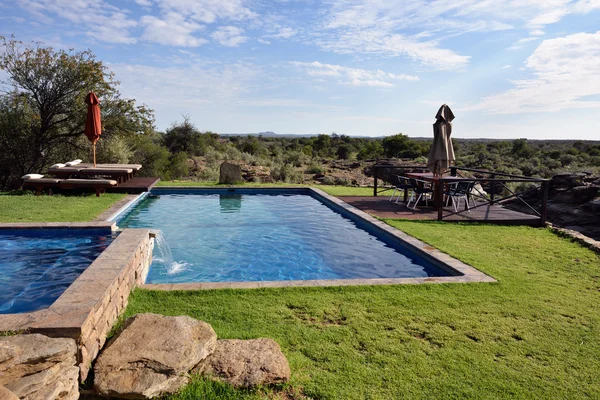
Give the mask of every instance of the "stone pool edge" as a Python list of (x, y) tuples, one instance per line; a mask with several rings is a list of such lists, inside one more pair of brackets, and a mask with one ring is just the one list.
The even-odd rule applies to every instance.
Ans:
[[(372, 225), (379, 230), (391, 236), (403, 246), (411, 250), (453, 276), (437, 277), (403, 278), (338, 279), (332, 280), (300, 280), (276, 281), (224, 282), (203, 282), (152, 284), (141, 284), (140, 288), (151, 290), (171, 291), (180, 290), (246, 289), (293, 287), (357, 286), (362, 285), (382, 285), (448, 283), (466, 283), (497, 282), (497, 280), (482, 272), (402, 231), (379, 220), (336, 197), (328, 194), (318, 188), (306, 187), (275, 187), (273, 188), (239, 188), (248, 189), (281, 191), (290, 190), (308, 193), (334, 208), (338, 207), (357, 218)], [(190, 187), (164, 186), (155, 191), (166, 190), (215, 190), (215, 187)], [(135, 202), (125, 207), (121, 207), (113, 217), (113, 221), (135, 203)], [(223, 190), (237, 189), (236, 187), (218, 187)]]
[[(133, 288), (140, 285), (145, 281), (151, 261), (153, 244), (151, 231), (147, 229), (125, 229), (62, 294), (50, 307), (33, 312), (16, 314), (0, 314), (0, 332), (39, 333), (52, 337), (66, 337), (75, 339), (78, 348), (77, 363), (80, 370), (80, 381), (85, 380), (93, 361), (104, 344), (108, 333), (128, 303), (128, 297)], [(76, 228), (112, 229), (115, 223), (103, 223), (53, 224), (49, 226), (40, 223), (22, 224), (1, 224), (0, 228), (30, 228), (34, 229), (51, 228), (61, 229)]]

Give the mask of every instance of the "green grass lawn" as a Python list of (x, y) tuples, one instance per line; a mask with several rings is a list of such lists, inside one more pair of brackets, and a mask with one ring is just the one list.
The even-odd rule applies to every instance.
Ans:
[[(317, 399), (341, 399), (524, 398), (535, 399), (558, 398), (600, 398), (600, 256), (545, 229), (387, 220), (392, 225), (450, 254), (498, 279), (498, 283), (446, 284), (324, 288), (297, 288), (184, 292), (160, 292), (136, 290), (131, 297), (126, 316), (146, 311), (170, 315), (187, 315), (210, 322), (220, 338), (248, 338), (269, 337), (279, 342), (291, 365), (292, 381), (284, 390), (288, 398), (298, 397), (294, 393)], [(265, 390), (248, 394), (223, 385), (197, 380), (174, 398), (244, 398), (259, 397), (284, 398)]]
[(118, 200), (122, 199), (126, 195), (120, 194), (103, 194), (98, 198), (94, 194), (88, 195), (68, 196), (56, 195), (50, 196), (44, 195), (40, 196), (36, 196), (32, 194), (20, 194), (0, 193), (0, 222), (84, 222), (92, 220)]
[[(313, 185), (311, 186), (322, 190), (331, 195), (338, 196), (372, 196), (373, 192), (373, 187), (367, 187), (337, 186), (331, 185)], [(220, 185), (215, 182), (201, 182), (189, 181), (162, 181), (158, 182), (157, 186), (183, 186), (187, 187), (210, 186), (232, 186), (230, 185)], [(306, 187), (309, 185), (278, 183), (244, 183), (233, 186), (248, 187)]]

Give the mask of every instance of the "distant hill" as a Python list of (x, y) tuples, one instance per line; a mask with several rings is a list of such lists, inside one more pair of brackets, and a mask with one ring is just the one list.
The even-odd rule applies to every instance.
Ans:
[(261, 136), (267, 138), (292, 138), (307, 137), (311, 137), (318, 136), (318, 134), (278, 134), (274, 132), (270, 131), (254, 133), (228, 133), (220, 134), (220, 136), (228, 137), (235, 136), (243, 136), (241, 137), (250, 136)]

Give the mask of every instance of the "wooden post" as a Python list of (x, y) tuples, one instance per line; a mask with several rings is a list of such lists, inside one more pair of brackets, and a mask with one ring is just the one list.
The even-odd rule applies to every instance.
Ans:
[(492, 181), (493, 179), (491, 186), (491, 191), (490, 196), (491, 200), (490, 204), (494, 204), (495, 192), (495, 183), (494, 178), (495, 180), (495, 174), (492, 174), (491, 177)]
[(547, 206), (549, 191), (549, 183), (548, 181), (544, 181), (543, 180), (541, 190), (542, 188), (542, 200), (540, 220), (540, 225), (543, 226), (545, 225), (547, 218)]
[(377, 197), (378, 181), (378, 172), (377, 174), (378, 169), (374, 164), (373, 168), (374, 180), (374, 191), (373, 196)]
[(443, 214), (443, 190), (444, 184), (442, 179), (440, 178), (436, 183), (435, 181), (436, 189), (435, 187), (436, 192), (435, 196), (438, 207), (438, 216), (437, 220), (442, 222)]

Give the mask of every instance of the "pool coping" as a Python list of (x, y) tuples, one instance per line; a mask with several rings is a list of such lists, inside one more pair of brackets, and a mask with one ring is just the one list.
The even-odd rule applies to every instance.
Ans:
[[(167, 291), (178, 290), (246, 289), (292, 287), (356, 286), (361, 285), (383, 285), (445, 283), (465, 283), (498, 282), (494, 278), (404, 232), (381, 221), (336, 197), (328, 194), (318, 188), (308, 187), (289, 187), (241, 188), (233, 186), (217, 187), (197, 187), (165, 186), (153, 189), (154, 192), (177, 190), (189, 191), (198, 190), (229, 191), (237, 189), (246, 190), (256, 190), (266, 192), (286, 191), (303, 192), (309, 194), (333, 208), (339, 208), (356, 218), (368, 223), (393, 239), (399, 244), (409, 249), (441, 269), (453, 275), (437, 277), (401, 278), (377, 278), (355, 279), (267, 281), (218, 282), (203, 282), (181, 283), (144, 284), (139, 287), (146, 289)], [(149, 194), (146, 192), (115, 212), (112, 217), (114, 221), (136, 203)]]

